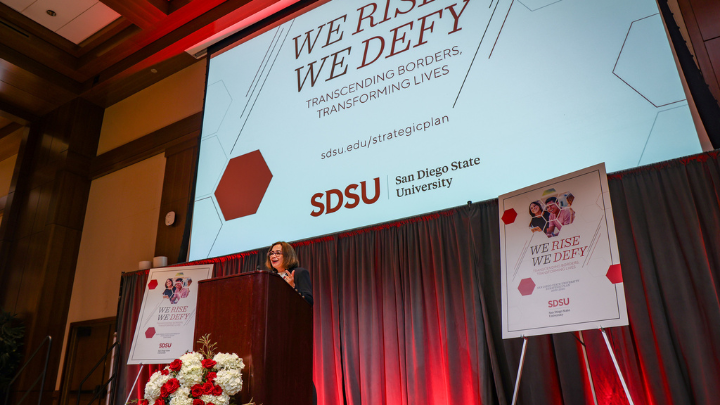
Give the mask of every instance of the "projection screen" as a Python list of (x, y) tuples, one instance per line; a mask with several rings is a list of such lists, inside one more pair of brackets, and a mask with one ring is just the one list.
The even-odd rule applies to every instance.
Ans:
[(407, 217), (495, 197), (503, 193), (604, 161), (609, 172), (702, 152), (700, 143), (658, 8), (654, 0), (579, 1), (575, 0), (410, 0), (362, 1), (334, 0), (271, 27), (210, 54), (189, 258), (195, 260), (265, 247), (277, 240), (293, 241)]

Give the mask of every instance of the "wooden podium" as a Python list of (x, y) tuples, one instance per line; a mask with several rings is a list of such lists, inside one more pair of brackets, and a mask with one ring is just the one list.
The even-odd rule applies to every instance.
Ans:
[(239, 395), (240, 405), (249, 402), (251, 398), (257, 405), (311, 405), (313, 392), (312, 373), (313, 352), (312, 337), (312, 307), (278, 275), (261, 271), (199, 281), (195, 335), (195, 350), (199, 349), (196, 341), (205, 334), (210, 334), (210, 340), (217, 343), (217, 352), (235, 353), (242, 358), (246, 367), (242, 370), (243, 388)]

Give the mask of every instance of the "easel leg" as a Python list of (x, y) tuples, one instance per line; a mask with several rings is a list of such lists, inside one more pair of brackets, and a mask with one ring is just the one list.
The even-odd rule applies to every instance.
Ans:
[(519, 367), (513, 396), (512, 405), (515, 405), (517, 401), (517, 397), (519, 388), (519, 385), (521, 378), (523, 370), (524, 362), (525, 357), (528, 338), (523, 336), (524, 341), (523, 342), (522, 352)]
[(140, 369), (132, 386), (130, 390), (129, 389), (129, 394), (124, 404), (126, 405), (130, 399), (131, 395), (132, 396), (134, 388), (144, 367), (144, 364), (141, 363), (140, 365)]
[(589, 365), (589, 362), (587, 354), (586, 348), (582, 331), (578, 331), (579, 336), (579, 340), (581, 343), (582, 350), (583, 352), (586, 369), (591, 390), (594, 402), (595, 405), (598, 405), (598, 403), (595, 390), (591, 372)]
[(604, 329), (600, 328), (607, 346), (609, 352), (612, 359), (618, 375), (623, 387), (630, 405), (635, 405), (631, 397), (625, 381), (623, 377), (613, 351), (606, 333)]

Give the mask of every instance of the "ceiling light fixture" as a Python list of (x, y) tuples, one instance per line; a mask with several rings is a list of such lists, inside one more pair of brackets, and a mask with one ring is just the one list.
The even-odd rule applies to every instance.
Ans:
[(45, 11), (47, 12), (46, 13), (52, 17), (56, 16), (57, 15), (55, 11), (49, 9)]

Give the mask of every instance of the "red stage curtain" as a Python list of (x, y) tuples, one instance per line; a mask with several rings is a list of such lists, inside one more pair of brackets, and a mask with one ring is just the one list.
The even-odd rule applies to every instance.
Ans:
[[(497, 200), (465, 206), (433, 214), (294, 244), (302, 265), (311, 271), (314, 294), (314, 379), (320, 404), (510, 404), (522, 346), (522, 339), (502, 340), (500, 316), (500, 259)], [(714, 388), (720, 381), (720, 165), (716, 152), (610, 175), (609, 180), (631, 326), (607, 330), (635, 404), (717, 404)], [(592, 397), (578, 334), (569, 333), (530, 338), (519, 398), (520, 404), (592, 404)], [(583, 332), (599, 404), (623, 404), (627, 402), (600, 331)], [(123, 347), (129, 346), (145, 281), (140, 273), (125, 274), (118, 323)], [(204, 261), (216, 263), (215, 276), (255, 270), (264, 263), (265, 250)], [(124, 400), (137, 370), (126, 366), (118, 395)]]

